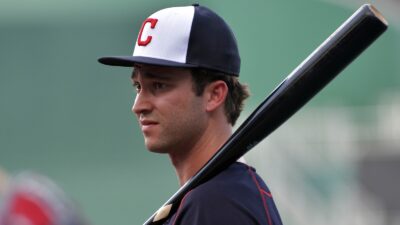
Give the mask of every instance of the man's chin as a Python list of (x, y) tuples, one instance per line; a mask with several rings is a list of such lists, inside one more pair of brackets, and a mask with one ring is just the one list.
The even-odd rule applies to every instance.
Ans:
[(147, 148), (150, 152), (154, 153), (165, 154), (169, 152), (158, 149), (153, 149)]
[(145, 145), (146, 147), (150, 152), (163, 154), (168, 153), (167, 147), (166, 149), (164, 146), (155, 144), (156, 143), (152, 143), (146, 142)]

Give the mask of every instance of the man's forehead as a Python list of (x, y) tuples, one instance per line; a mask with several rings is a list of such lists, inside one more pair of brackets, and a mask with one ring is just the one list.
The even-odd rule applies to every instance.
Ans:
[(190, 70), (185, 68), (169, 67), (161, 66), (145, 65), (139, 64), (141, 65), (135, 65), (133, 68), (132, 75), (132, 79), (137, 77), (139, 74), (147, 78), (171, 79), (187, 74), (191, 74)]

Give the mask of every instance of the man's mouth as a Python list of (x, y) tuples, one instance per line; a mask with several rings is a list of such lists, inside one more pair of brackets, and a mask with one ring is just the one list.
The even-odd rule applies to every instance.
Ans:
[(138, 121), (140, 122), (141, 128), (143, 132), (147, 131), (156, 125), (158, 125), (158, 122), (151, 120), (147, 120), (146, 119)]

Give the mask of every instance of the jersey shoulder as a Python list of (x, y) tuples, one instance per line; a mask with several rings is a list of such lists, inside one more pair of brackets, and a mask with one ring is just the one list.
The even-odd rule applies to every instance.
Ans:
[[(208, 203), (212, 201), (230, 201), (248, 198), (252, 196), (259, 197), (259, 191), (257, 187), (257, 181), (259, 184), (260, 180), (262, 185), (266, 190), (267, 188), (263, 181), (258, 176), (253, 168), (245, 164), (241, 163), (236, 163), (231, 166), (207, 182), (203, 184), (192, 190), (192, 191), (188, 197), (188, 200), (194, 200), (197, 202), (204, 202), (204, 201)], [(204, 198), (205, 195), (208, 198)], [(213, 197), (212, 199), (209, 197)]]
[[(183, 199), (174, 220), (180, 222), (175, 224), (280, 224), (278, 223), (272, 223), (271, 215), (278, 213), (273, 212), (269, 213), (270, 209), (269, 205), (275, 207), (272, 198), (264, 182), (258, 176), (253, 168), (241, 163), (236, 163), (231, 166), (207, 182), (190, 191)], [(279, 215), (273, 217), (279, 217)], [(268, 201), (269, 196), (271, 197)]]

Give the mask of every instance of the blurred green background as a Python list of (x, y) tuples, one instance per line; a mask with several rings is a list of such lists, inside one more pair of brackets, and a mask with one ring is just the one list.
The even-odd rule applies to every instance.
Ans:
[[(173, 0), (129, 0), (106, 1), (100, 0), (24, 0), (18, 1), (0, 0), (0, 166), (12, 175), (24, 170), (33, 170), (47, 175), (63, 188), (77, 203), (90, 222), (95, 225), (117, 224), (121, 225), (140, 224), (146, 219), (178, 189), (177, 179), (167, 156), (148, 153), (143, 144), (142, 136), (130, 109), (135, 96), (131, 85), (129, 68), (107, 67), (97, 63), (97, 58), (106, 55), (131, 55), (140, 24), (148, 15), (164, 7), (193, 4), (193, 1)], [(198, 2), (211, 8), (223, 17), (236, 33), (242, 58), (241, 80), (250, 86), (252, 95), (242, 116), (242, 120), (271, 92), (276, 85), (361, 5), (358, 1), (344, 3), (313, 0), (293, 1), (275, 1), (203, 0)], [(336, 79), (306, 106), (304, 110), (321, 107), (362, 107), (375, 105), (389, 93), (397, 93), (400, 85), (400, 50), (399, 19), (385, 1), (375, 3), (391, 24), (390, 29)], [(292, 212), (282, 206), (281, 213), (286, 224), (301, 224), (290, 220)], [(270, 186), (273, 192), (280, 192), (271, 181)], [(276, 196), (278, 208), (283, 204)], [(273, 154), (272, 148), (267, 150), (269, 154)]]

